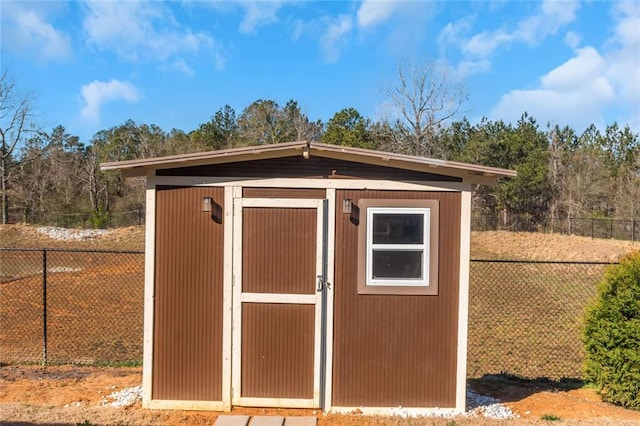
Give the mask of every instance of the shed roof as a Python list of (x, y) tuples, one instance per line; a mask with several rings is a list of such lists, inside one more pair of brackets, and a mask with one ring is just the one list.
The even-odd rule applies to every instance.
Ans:
[(470, 183), (493, 184), (501, 177), (516, 177), (516, 171), (511, 170), (429, 158), (399, 154), (381, 151), (327, 144), (317, 142), (298, 141), (286, 143), (252, 146), (205, 152), (105, 163), (101, 164), (101, 170), (122, 170), (126, 177), (145, 176), (151, 170), (191, 167), (195, 166), (231, 163), (274, 158), (290, 157), (300, 155), (306, 158), (315, 156), (415, 171), (427, 173), (458, 177)]

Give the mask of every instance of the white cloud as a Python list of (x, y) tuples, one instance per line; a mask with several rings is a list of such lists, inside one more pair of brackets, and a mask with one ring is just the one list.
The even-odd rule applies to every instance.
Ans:
[(245, 9), (245, 14), (240, 24), (240, 32), (247, 34), (254, 34), (258, 26), (261, 26), (271, 24), (278, 22), (278, 18), (277, 13), (284, 3), (280, 1), (272, 0), (270, 1), (244, 1), (239, 4)]
[(102, 105), (107, 102), (114, 101), (123, 100), (133, 104), (138, 101), (140, 97), (139, 91), (130, 83), (113, 79), (109, 82), (95, 81), (81, 87), (81, 94), (85, 104), (80, 113), (81, 117), (95, 124), (100, 121), (100, 114)]
[(468, 54), (478, 57), (486, 57), (491, 55), (499, 46), (510, 42), (514, 40), (514, 35), (501, 30), (500, 31), (490, 32), (485, 31), (475, 35), (467, 41), (463, 48), (463, 51)]
[(464, 53), (478, 57), (488, 57), (501, 46), (515, 42), (523, 42), (529, 45), (535, 45), (548, 36), (557, 33), (560, 28), (572, 22), (575, 18), (576, 13), (580, 6), (579, 2), (573, 0), (569, 1), (557, 0), (544, 0), (538, 12), (522, 19), (510, 30), (503, 28), (491, 31), (483, 31), (471, 37), (463, 46)]
[(343, 37), (351, 31), (353, 25), (351, 16), (347, 15), (340, 15), (336, 18), (331, 20), (328, 24), (324, 33), (319, 40), (326, 62), (334, 62), (339, 58), (341, 48), (344, 43)]
[(169, 6), (154, 2), (146, 2), (134, 1), (124, 2), (93, 1), (85, 3), (85, 15), (83, 26), (86, 36), (87, 44), (102, 50), (108, 50), (113, 51), (122, 58), (129, 61), (164, 61), (173, 62), (176, 56), (194, 55), (204, 51), (213, 51), (215, 55), (222, 55), (221, 48), (212, 37), (203, 32), (194, 32), (189, 28), (184, 29), (179, 26)]
[(581, 41), (581, 37), (573, 31), (570, 31), (566, 33), (564, 41), (570, 47), (574, 49), (577, 49)]
[[(614, 119), (622, 124), (630, 124), (637, 132), (640, 115), (640, 60), (637, 39), (625, 32), (622, 36), (618, 32), (610, 44), (616, 48), (601, 53), (591, 46), (578, 49), (573, 57), (541, 77), (539, 86), (531, 90), (514, 90), (502, 96), (499, 102), (491, 110), (491, 118), (515, 121), (525, 111), (542, 122), (549, 122), (569, 125), (580, 131), (592, 123), (601, 127)], [(628, 25), (629, 19), (635, 19), (633, 15), (626, 14), (620, 18), (616, 28), (634, 28)], [(625, 116), (610, 117), (611, 111), (629, 111)]]
[(578, 51), (576, 56), (570, 59), (541, 78), (541, 86), (548, 89), (560, 91), (570, 91), (580, 87), (586, 82), (592, 81), (603, 74), (605, 64), (603, 59), (597, 51), (591, 47), (586, 47)]
[(638, 120), (640, 120), (640, 3), (621, 3), (615, 11), (618, 20), (615, 30), (615, 35), (611, 41), (613, 48), (611, 53), (607, 56), (608, 70), (608, 75), (614, 83), (620, 88), (619, 93), (620, 98), (631, 103)]
[(469, 31), (475, 19), (475, 16), (468, 16), (457, 21), (448, 23), (439, 33), (438, 38), (438, 45), (441, 52), (445, 52), (451, 46), (456, 46), (461, 47), (464, 42), (465, 36)]
[(459, 80), (463, 80), (471, 75), (483, 73), (487, 71), (491, 68), (491, 61), (484, 59), (479, 60), (464, 60), (460, 62), (457, 66), (454, 71), (456, 76)]
[(426, 23), (432, 17), (435, 7), (431, 2), (417, 1), (375, 0), (362, 0), (357, 8), (350, 7), (349, 12), (337, 15), (322, 15), (309, 20), (292, 20), (292, 39), (311, 38), (317, 39), (324, 58), (326, 62), (337, 62), (342, 52), (350, 42), (365, 44), (376, 31), (382, 35), (382, 42), (377, 44), (389, 49), (393, 55), (404, 56), (423, 47)]
[(186, 62), (182, 59), (177, 59), (170, 64), (169, 68), (180, 72), (188, 76), (193, 76), (194, 72), (192, 68), (188, 66)]
[(399, 4), (390, 0), (363, 0), (357, 12), (357, 25), (362, 28), (376, 25), (387, 20), (393, 14), (394, 8)]
[(7, 42), (2, 44), (13, 51), (34, 56), (36, 60), (45, 62), (66, 60), (72, 52), (70, 37), (62, 31), (57, 29), (50, 23), (46, 21), (44, 14), (46, 7), (38, 8), (33, 4), (28, 8), (17, 2), (3, 2), (1, 16), (2, 36)]

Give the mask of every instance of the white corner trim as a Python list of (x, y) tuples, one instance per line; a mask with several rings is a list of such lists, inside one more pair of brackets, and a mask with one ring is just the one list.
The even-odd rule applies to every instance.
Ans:
[(242, 291), (242, 209), (241, 187), (233, 187), (233, 233), (232, 240), (233, 250), (232, 301), (232, 359), (231, 382), (231, 396), (233, 405), (238, 405), (241, 391), (241, 367), (242, 333), (241, 327), (242, 307), (241, 297)]
[(153, 360), (154, 298), (155, 300), (155, 236), (156, 188), (155, 177), (152, 171), (147, 174), (145, 196), (146, 200), (145, 221), (145, 261), (144, 284), (143, 354), (143, 405), (150, 403), (152, 394)]
[(326, 318), (325, 353), (324, 404), (323, 411), (331, 410), (332, 404), (333, 344), (334, 318), (335, 266), (335, 235), (336, 213), (336, 189), (326, 189), (326, 198), (328, 201), (328, 220), (326, 232), (328, 249), (327, 258), (327, 280), (328, 284), (325, 310)]
[(460, 413), (466, 412), (466, 386), (467, 364), (467, 351), (469, 304), (469, 285), (471, 214), (471, 187), (461, 193), (460, 253), (459, 286), (458, 317), (457, 349), (456, 410)]
[(224, 411), (231, 411), (231, 382), (232, 360), (232, 330), (233, 288), (232, 284), (233, 276), (233, 208), (234, 188), (230, 187), (224, 187), (224, 215), (223, 224), (224, 228), (223, 269), (223, 304), (222, 369), (222, 402)]

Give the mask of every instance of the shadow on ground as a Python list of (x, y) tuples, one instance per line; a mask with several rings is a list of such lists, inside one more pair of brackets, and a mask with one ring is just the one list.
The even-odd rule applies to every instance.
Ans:
[(566, 378), (562, 378), (558, 380), (553, 380), (543, 377), (533, 379), (523, 378), (517, 376), (506, 374), (488, 374), (478, 378), (467, 379), (468, 387), (478, 394), (495, 398), (503, 402), (512, 402), (519, 401), (531, 395), (541, 392), (550, 392), (567, 391), (584, 387), (585, 382), (579, 379)]

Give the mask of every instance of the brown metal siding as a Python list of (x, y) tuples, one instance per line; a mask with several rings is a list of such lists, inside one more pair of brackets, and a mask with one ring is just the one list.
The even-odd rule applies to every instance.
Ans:
[[(459, 263), (461, 193), (433, 192), (339, 190), (337, 194), (336, 211), (335, 294), (333, 397), (333, 406), (372, 406), (455, 407)], [(342, 213), (342, 201), (349, 197), (357, 206), (359, 198), (418, 199), (436, 199), (440, 201), (439, 264), (439, 295), (433, 296), (357, 295), (357, 259), (358, 229), (348, 215)]]
[(242, 288), (243, 292), (258, 293), (313, 294), (315, 290), (316, 262), (317, 209), (301, 208), (258, 208), (252, 207), (243, 209), (243, 255)]
[(263, 397), (313, 399), (313, 371), (314, 323), (315, 309), (314, 305), (272, 304), (262, 304), (244, 303), (242, 317), (242, 379), (241, 388), (243, 397)]
[(156, 172), (160, 176), (201, 176), (224, 177), (274, 177), (287, 178), (302, 177), (384, 179), (412, 181), (443, 181), (460, 182), (461, 178), (442, 175), (374, 165), (321, 157), (312, 157), (306, 160), (301, 155), (299, 156), (220, 164), (167, 169), (161, 169)]
[(224, 188), (168, 188), (158, 188), (156, 195), (156, 246), (152, 399), (220, 401), (222, 394), (222, 330), (223, 268), (223, 225), (215, 222), (209, 214), (201, 211), (201, 199), (205, 196), (212, 197), (217, 204), (224, 205)]

